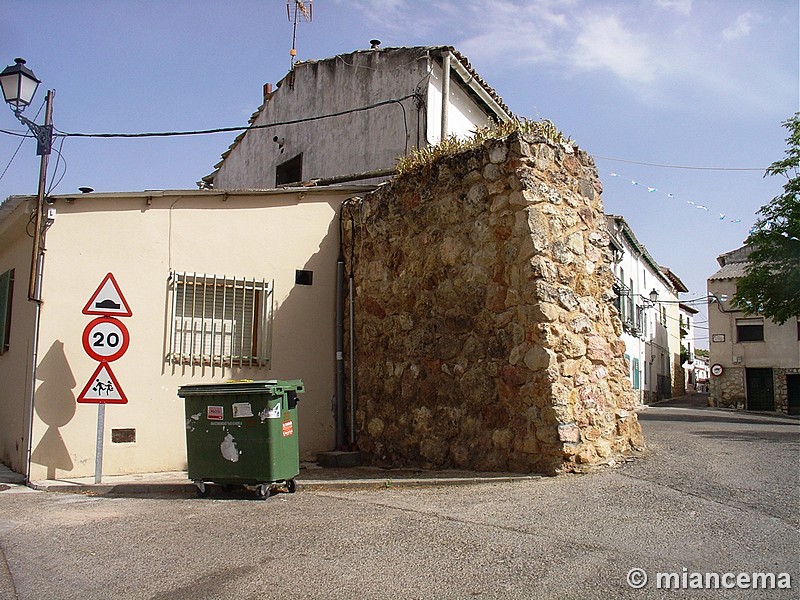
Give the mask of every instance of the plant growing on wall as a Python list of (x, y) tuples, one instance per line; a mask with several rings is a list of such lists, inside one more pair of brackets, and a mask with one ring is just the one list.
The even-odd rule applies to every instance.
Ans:
[(441, 158), (454, 155), (467, 150), (478, 147), (488, 140), (504, 138), (512, 133), (530, 134), (537, 135), (556, 143), (564, 143), (569, 141), (550, 120), (536, 121), (528, 120), (523, 118), (481, 128), (475, 131), (471, 137), (464, 139), (452, 135), (442, 139), (439, 143), (421, 148), (414, 148), (411, 153), (398, 159), (397, 168), (398, 176), (407, 173), (431, 164)]
[(785, 159), (774, 162), (764, 174), (785, 176), (787, 180), (783, 187), (783, 193), (758, 210), (759, 217), (746, 241), (752, 248), (745, 276), (738, 280), (736, 293), (733, 299), (734, 304), (748, 314), (760, 314), (782, 324), (792, 317), (800, 315), (800, 112), (783, 123), (790, 133), (787, 139), (788, 146)]

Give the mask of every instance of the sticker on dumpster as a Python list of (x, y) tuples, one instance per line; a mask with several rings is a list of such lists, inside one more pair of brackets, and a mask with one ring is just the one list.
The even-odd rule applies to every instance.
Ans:
[(207, 420), (213, 420), (218, 421), (223, 420), (224, 416), (224, 406), (207, 406)]
[(269, 419), (281, 419), (281, 404), (279, 401), (274, 407), (270, 408), (266, 408), (260, 415), (263, 421), (264, 418)]
[(236, 445), (235, 439), (229, 432), (225, 437), (220, 445), (220, 450), (223, 458), (232, 462), (238, 462), (240, 453)]
[(282, 423), (282, 433), (283, 437), (287, 437), (293, 435), (293, 422), (291, 421), (286, 421)]
[(233, 403), (232, 407), (233, 409), (233, 419), (239, 418), (250, 417), (254, 416), (252, 410), (251, 404), (247, 402), (241, 403)]

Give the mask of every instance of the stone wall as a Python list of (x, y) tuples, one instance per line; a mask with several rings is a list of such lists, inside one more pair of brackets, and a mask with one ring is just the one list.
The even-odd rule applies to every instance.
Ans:
[(357, 438), (360, 449), (376, 465), (556, 473), (615, 462), (619, 456), (644, 446), (620, 337), (621, 325), (612, 301), (610, 265), (598, 176), (590, 156), (571, 145), (554, 143), (529, 135), (514, 134), (398, 177), (365, 197), (347, 244), (355, 251), (356, 314)]
[(740, 409), (746, 409), (745, 382), (745, 373), (744, 368), (738, 367), (727, 367), (722, 376), (711, 376), (710, 381), (709, 393), (711, 403), (716, 407)]

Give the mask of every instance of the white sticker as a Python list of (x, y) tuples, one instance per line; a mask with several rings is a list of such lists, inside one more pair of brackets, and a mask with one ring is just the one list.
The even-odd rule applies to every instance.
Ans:
[(254, 416), (252, 411), (252, 407), (250, 403), (235, 403), (232, 405), (233, 409), (233, 418), (237, 418), (250, 417)]
[(223, 458), (232, 462), (238, 462), (240, 453), (236, 445), (235, 439), (229, 432), (225, 437), (220, 445), (220, 448)]
[(281, 419), (281, 403), (279, 402), (272, 408), (267, 411), (267, 419)]

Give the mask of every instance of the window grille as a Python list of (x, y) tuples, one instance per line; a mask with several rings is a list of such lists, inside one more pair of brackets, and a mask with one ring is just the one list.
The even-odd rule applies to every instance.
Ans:
[(177, 272), (172, 271), (170, 276), (171, 304), (169, 351), (168, 357), (170, 364), (216, 365), (223, 366), (264, 366), (269, 363), (271, 350), (271, 332), (273, 297), (273, 285), (271, 281), (224, 276)]

